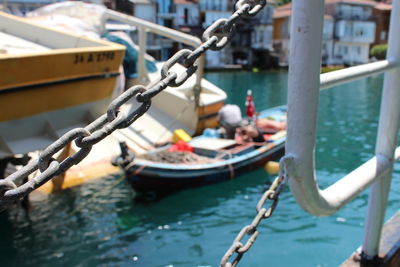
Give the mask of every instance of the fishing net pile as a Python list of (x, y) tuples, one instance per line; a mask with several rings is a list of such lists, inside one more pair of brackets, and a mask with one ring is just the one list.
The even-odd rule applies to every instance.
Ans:
[(201, 156), (191, 152), (185, 151), (173, 151), (163, 150), (165, 151), (160, 151), (156, 153), (146, 154), (139, 157), (141, 157), (147, 160), (155, 162), (166, 163), (171, 163), (178, 164), (180, 163), (185, 164), (203, 164), (213, 162), (217, 161), (216, 160), (211, 158)]

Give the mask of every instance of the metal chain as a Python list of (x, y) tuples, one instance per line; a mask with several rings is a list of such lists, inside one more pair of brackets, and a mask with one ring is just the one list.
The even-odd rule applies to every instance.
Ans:
[[(168, 87), (176, 87), (181, 85), (194, 74), (198, 67), (198, 58), (204, 54), (207, 50), (219, 50), (226, 46), (233, 36), (236, 28), (235, 23), (241, 18), (246, 18), (254, 16), (265, 6), (266, 0), (239, 0), (236, 5), (237, 11), (228, 19), (221, 19), (216, 21), (204, 31), (202, 38), (204, 42), (199, 47), (194, 50), (184, 49), (179, 51), (166, 62), (164, 64), (161, 71), (161, 78), (158, 82), (150, 84), (147, 88), (141, 85), (132, 87), (115, 99), (109, 106), (107, 112), (88, 125), (84, 128), (77, 128), (68, 132), (48, 147), (40, 154), (38, 159), (32, 161), (27, 165), (4, 179), (0, 181), (0, 211), (4, 210), (17, 200), (21, 199), (54, 177), (59, 175), (80, 162), (88, 155), (92, 147), (118, 129), (126, 128), (147, 112), (151, 105), (151, 99)], [(54, 159), (53, 155), (64, 148), (73, 141), (81, 149), (73, 155), (60, 162)], [(121, 111), (120, 107), (124, 104), (134, 98), (140, 104), (137, 109), (129, 112)], [(187, 66), (184, 72), (179, 74), (169, 71), (177, 62), (182, 62)], [(39, 174), (27, 182), (17, 186), (17, 183), (38, 170), (40, 170)]]
[[(256, 209), (257, 213), (251, 224), (244, 227), (242, 229), (236, 237), (233, 242), (231, 246), (222, 258), (220, 264), (221, 267), (226, 267), (237, 266), (237, 265), (245, 253), (248, 251), (255, 241), (259, 233), (257, 229), (258, 226), (263, 219), (268, 219), (273, 213), (278, 205), (280, 193), (281, 193), (288, 179), (285, 171), (286, 167), (286, 161), (292, 159), (289, 157), (283, 157), (280, 161), (279, 172), (278, 176), (274, 180), (270, 187), (264, 193), (257, 204)], [(245, 244), (242, 243), (242, 240), (246, 235), (250, 236)], [(268, 200), (272, 201), (271, 202), (268, 209), (264, 207)], [(235, 253), (237, 254), (231, 263), (229, 260), (233, 257)]]

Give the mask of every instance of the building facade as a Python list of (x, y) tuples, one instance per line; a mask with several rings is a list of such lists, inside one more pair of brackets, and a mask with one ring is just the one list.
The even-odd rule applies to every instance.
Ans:
[[(226, 0), (199, 0), (200, 17), (199, 17), (202, 30), (206, 29), (208, 27), (215, 21), (222, 18), (228, 18), (231, 16), (233, 8), (232, 1)], [(232, 64), (232, 53), (231, 44), (228, 44), (224, 49), (217, 51), (208, 50), (206, 53), (206, 67), (211, 68), (221, 68), (227, 65)]]
[(175, 18), (175, 14), (172, 11), (172, 0), (157, 0), (157, 24), (158, 24), (172, 28), (173, 26), (173, 22)]
[[(374, 43), (376, 30), (376, 22), (373, 16), (373, 12), (374, 8), (377, 3), (371, 0), (326, 0), (323, 31), (322, 56), (321, 60), (323, 65), (355, 65), (369, 62), (369, 51), (372, 43)], [(280, 65), (287, 65), (289, 53), (289, 39), (291, 8), (291, 4), (288, 4), (276, 9), (274, 15), (274, 32), (273, 36), (274, 42), (274, 47), (279, 56)]]
[(326, 3), (326, 13), (334, 17), (335, 29), (334, 34), (333, 57), (328, 64), (338, 64), (355, 65), (369, 62), (369, 52), (371, 44), (374, 42), (375, 38), (376, 23), (372, 15), (373, 9), (376, 4), (374, 1), (360, 0), (344, 0), (340, 1), (336, 0), (328, 0)]
[(273, 49), (272, 41), (273, 29), (273, 13), (274, 9), (272, 1), (267, 1), (267, 5), (255, 16), (248, 19), (244, 18), (237, 23), (237, 36), (232, 40), (233, 60), (233, 64), (241, 65), (246, 68), (254, 67), (264, 69), (271, 67), (274, 65), (271, 60), (271, 53)]
[(199, 6), (197, 0), (174, 0), (175, 21), (175, 28), (184, 30), (185, 32), (188, 29), (196, 28), (200, 26), (199, 17), (200, 11)]
[(252, 24), (251, 37), (250, 35), (251, 40), (250, 45), (252, 52), (252, 56), (251, 65), (260, 68), (264, 69), (269, 67), (275, 65), (272, 61), (271, 57), (271, 53), (273, 50), (273, 15), (274, 9), (272, 4), (269, 4), (262, 9), (253, 20)]
[(291, 5), (292, 4), (288, 4), (275, 9), (273, 16), (273, 48), (277, 55), (280, 66), (287, 66), (289, 59), (289, 45), (290, 27)]
[(327, 65), (331, 64), (333, 56), (334, 38), (334, 25), (335, 27), (334, 19), (333, 17), (329, 15), (325, 15), (324, 18), (323, 31), (322, 46), (321, 57), (321, 61), (323, 65)]
[(374, 16), (376, 22), (376, 26), (375, 39), (373, 45), (377, 45), (386, 44), (388, 41), (388, 35), (390, 20), (391, 8), (391, 4), (387, 3), (379, 3), (374, 7), (373, 12), (373, 18)]
[(156, 17), (157, 11), (157, 4), (155, 1), (149, 0), (130, 0), (130, 1), (133, 5), (133, 16), (155, 23), (157, 22), (157, 15)]

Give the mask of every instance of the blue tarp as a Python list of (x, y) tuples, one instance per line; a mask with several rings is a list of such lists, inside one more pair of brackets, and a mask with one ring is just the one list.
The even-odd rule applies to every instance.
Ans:
[[(123, 39), (117, 36), (110, 34), (105, 34), (103, 37), (110, 41), (123, 45), (126, 47), (126, 51), (125, 56), (123, 62), (124, 71), (127, 78), (136, 78), (138, 73), (137, 63), (138, 59), (138, 52), (133, 46)], [(145, 64), (148, 71), (151, 72), (156, 72), (157, 68), (155, 62), (149, 60), (145, 60)]]

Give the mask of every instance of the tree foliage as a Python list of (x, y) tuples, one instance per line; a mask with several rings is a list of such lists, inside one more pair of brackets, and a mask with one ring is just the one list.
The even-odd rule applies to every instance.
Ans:
[(291, 0), (275, 0), (275, 3), (279, 6), (286, 4), (291, 2)]
[(385, 45), (377, 45), (373, 46), (370, 53), (372, 57), (375, 57), (377, 59), (382, 60), (386, 58), (387, 46), (387, 44), (383, 44)]

